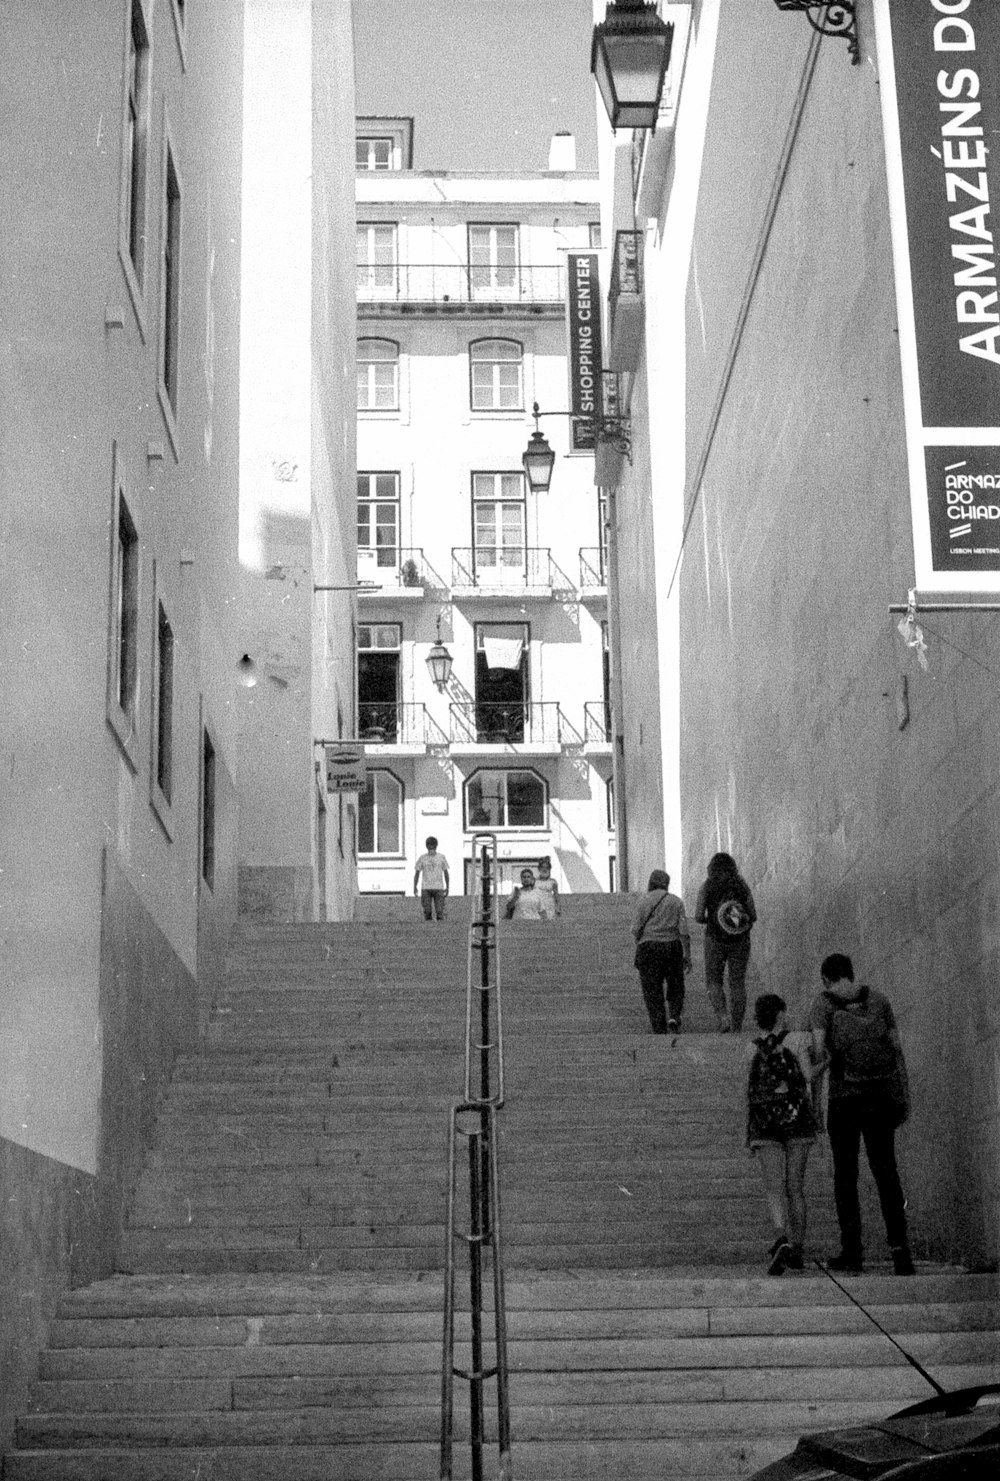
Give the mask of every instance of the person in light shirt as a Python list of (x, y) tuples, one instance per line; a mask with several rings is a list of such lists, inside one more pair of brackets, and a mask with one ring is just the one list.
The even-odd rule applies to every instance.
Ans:
[(426, 852), (416, 860), (414, 879), (414, 895), (420, 897), (425, 920), (443, 920), (445, 916), (445, 901), (449, 891), (450, 876), (448, 863), (445, 857), (437, 851), (437, 839), (429, 836), (425, 841)]
[(513, 890), (505, 909), (505, 917), (516, 921), (529, 920), (541, 920), (545, 918), (543, 897), (536, 887), (535, 873), (529, 868), (521, 870), (520, 885)]

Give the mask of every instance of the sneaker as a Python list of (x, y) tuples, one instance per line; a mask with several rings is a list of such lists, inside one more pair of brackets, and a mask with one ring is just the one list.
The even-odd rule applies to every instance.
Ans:
[(731, 1032), (732, 1026), (728, 1018), (718, 1019), (717, 1026), (718, 1033), (726, 1034)]
[(674, 1018), (669, 1018), (667, 1025), (667, 1031), (672, 1034), (676, 1034), (680, 1032), (680, 1023), (678, 1019)]
[(861, 1275), (863, 1268), (863, 1262), (860, 1254), (856, 1255), (842, 1250), (840, 1253), (828, 1259), (825, 1267), (832, 1272), (848, 1275)]
[(907, 1246), (893, 1247), (891, 1251), (894, 1273), (899, 1276), (912, 1276), (916, 1273), (911, 1254)]
[(789, 1262), (789, 1258), (792, 1254), (792, 1248), (783, 1234), (777, 1238), (769, 1251), (770, 1260), (767, 1271), (769, 1276), (778, 1276), (782, 1275)]
[(785, 1261), (785, 1268), (791, 1270), (802, 1271), (804, 1268), (804, 1259), (802, 1246), (792, 1244), (789, 1248), (789, 1252)]

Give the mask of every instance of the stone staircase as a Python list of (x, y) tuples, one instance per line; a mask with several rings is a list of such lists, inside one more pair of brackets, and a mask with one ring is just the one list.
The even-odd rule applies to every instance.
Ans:
[[(202, 1054), (178, 1063), (122, 1245), (119, 1276), (63, 1297), (16, 1448), (3, 1462), (6, 1481), (298, 1481), (411, 1481), (437, 1475), (447, 1108), (461, 1095), (467, 931), (460, 900), (445, 923), (425, 925), (411, 900), (408, 917), (319, 926), (240, 926), (231, 951), (226, 998)], [(536, 1478), (738, 1478), (786, 1451), (802, 1431), (883, 1415), (928, 1393), (922, 1379), (823, 1274), (762, 1276), (768, 1231), (755, 1167), (743, 1149), (743, 1041), (712, 1035), (699, 965), (691, 976), (684, 1035), (651, 1037), (632, 966), (629, 899), (569, 896), (561, 921), (502, 928), (507, 1104), (500, 1117), (515, 1475)], [(883, 1265), (849, 1287), (946, 1388), (998, 1377), (998, 1279), (921, 1265), (917, 1278), (899, 1281)], [(817, 1147), (810, 1169), (811, 1246), (821, 1253), (835, 1244), (826, 1153)], [(469, 1475), (465, 1400), (459, 1383), (454, 1476)], [(880, 1254), (879, 1220), (869, 1212), (872, 1254)]]

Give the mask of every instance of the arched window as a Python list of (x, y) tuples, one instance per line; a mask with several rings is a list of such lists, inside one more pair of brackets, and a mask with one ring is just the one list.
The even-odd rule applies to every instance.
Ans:
[(472, 342), (469, 349), (470, 365), (471, 406), (473, 410), (517, 410), (523, 408), (523, 347), (519, 342), (499, 339), (485, 339)]
[(358, 855), (399, 855), (402, 851), (403, 832), (402, 821), (403, 785), (391, 772), (380, 770), (368, 770), (365, 787), (359, 795), (358, 810)]
[(357, 350), (357, 410), (399, 410), (399, 346), (395, 341), (373, 338), (358, 339)]
[(547, 788), (543, 779), (530, 770), (479, 770), (465, 783), (465, 826), (468, 831), (485, 827), (496, 828), (545, 828), (547, 819)]

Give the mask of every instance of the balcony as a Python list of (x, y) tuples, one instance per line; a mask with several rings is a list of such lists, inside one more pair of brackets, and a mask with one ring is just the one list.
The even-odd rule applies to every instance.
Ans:
[(643, 233), (629, 230), (616, 233), (609, 294), (609, 366), (612, 370), (633, 372), (637, 368), (644, 330)]
[(355, 284), (360, 315), (367, 317), (396, 316), (403, 314), (425, 314), (480, 316), (560, 315), (564, 312), (565, 290), (565, 270), (561, 264), (532, 266), (473, 266), (457, 263), (437, 264), (358, 264)]
[(439, 594), (447, 590), (447, 584), (426, 559), (422, 548), (380, 546), (374, 549), (358, 549), (359, 601), (393, 599), (403, 601), (421, 600), (428, 592)]
[(604, 601), (607, 596), (607, 551), (599, 546), (579, 549), (580, 596), (583, 601)]
[(487, 751), (523, 754), (558, 754), (564, 746), (580, 745), (583, 739), (564, 717), (559, 702), (529, 702), (519, 703), (453, 703), (450, 707), (451, 754), (480, 754)]
[(610, 754), (612, 737), (612, 719), (610, 705), (603, 701), (585, 702), (584, 711), (584, 744), (587, 751), (593, 754)]
[(358, 706), (358, 721), (359, 739), (364, 742), (366, 753), (405, 755), (424, 755), (429, 749), (448, 746), (448, 736), (427, 712), (425, 704), (418, 702), (362, 702)]
[(486, 547), (452, 548), (452, 589), (456, 598), (478, 595), (493, 601), (523, 601), (527, 598), (549, 600), (555, 597), (567, 598), (575, 593), (574, 584), (552, 558), (550, 548), (519, 546)]

